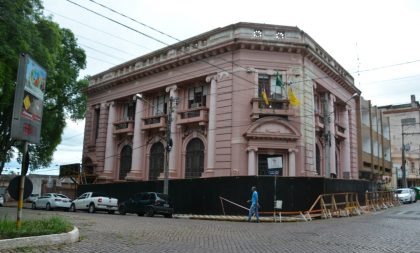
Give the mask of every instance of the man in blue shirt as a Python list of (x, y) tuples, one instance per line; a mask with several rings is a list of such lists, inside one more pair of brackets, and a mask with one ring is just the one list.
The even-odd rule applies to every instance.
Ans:
[(256, 221), (258, 224), (259, 220), (259, 215), (258, 211), (259, 205), (258, 198), (258, 194), (257, 190), (255, 186), (254, 185), (251, 189), (252, 193), (251, 201), (251, 205), (249, 211), (248, 222), (252, 221), (251, 220), (251, 216), (252, 217), (254, 213), (256, 217)]

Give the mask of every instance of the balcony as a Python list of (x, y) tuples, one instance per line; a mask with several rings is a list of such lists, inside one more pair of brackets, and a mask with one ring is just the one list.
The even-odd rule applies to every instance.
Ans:
[(121, 134), (133, 135), (134, 131), (134, 121), (132, 120), (125, 120), (123, 121), (114, 122), (113, 124), (114, 126), (113, 133), (114, 135)]
[(141, 126), (142, 130), (148, 130), (157, 129), (160, 131), (165, 131), (167, 126), (166, 119), (167, 116), (165, 115), (156, 115), (158, 116), (154, 116), (146, 117), (142, 118), (142, 124)]
[(192, 124), (196, 124), (201, 125), (199, 126), (206, 125), (208, 122), (208, 113), (209, 109), (206, 107), (197, 107), (199, 108), (195, 108), (179, 111), (177, 113), (177, 124), (179, 125)]
[(264, 102), (262, 98), (252, 98), (251, 102), (252, 104), (252, 108), (251, 119), (256, 120), (263, 116), (269, 116), (267, 115), (276, 116), (289, 116), (293, 115), (293, 111), (289, 108), (289, 100), (285, 99), (269, 99), (269, 106), (267, 106)]
[(323, 114), (319, 112), (315, 112), (315, 125), (317, 129), (317, 130), (321, 128), (324, 128), (324, 116)]
[(346, 138), (345, 131), (346, 133), (346, 128), (341, 124), (337, 122), (335, 124), (335, 131), (337, 136), (344, 139)]

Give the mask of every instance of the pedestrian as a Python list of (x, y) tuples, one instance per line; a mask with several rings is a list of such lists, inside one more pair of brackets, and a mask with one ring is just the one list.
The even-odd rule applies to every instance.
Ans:
[(251, 189), (252, 194), (251, 198), (252, 199), (247, 201), (252, 203), (249, 209), (248, 223), (249, 221), (250, 223), (252, 215), (255, 214), (257, 224), (259, 221), (259, 211), (258, 213), (259, 205), (259, 198), (258, 194), (257, 189), (254, 185)]

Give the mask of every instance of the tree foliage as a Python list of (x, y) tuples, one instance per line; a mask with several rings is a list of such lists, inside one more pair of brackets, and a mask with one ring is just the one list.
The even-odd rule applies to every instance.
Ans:
[(62, 28), (49, 17), (43, 16), (43, 7), (40, 0), (0, 0), (0, 175), (6, 162), (10, 161), (13, 154), (13, 147), (20, 148), (20, 143), (11, 139), (10, 135), (15, 85), (20, 53), (27, 53), (47, 70), (47, 77), (41, 133), (41, 144), (29, 146), (31, 168), (35, 169), (41, 166), (46, 166), (51, 162), (53, 153), (60, 142), (63, 131), (66, 124), (66, 117), (74, 120), (83, 118), (85, 110), (86, 98), (82, 91), (88, 84), (86, 79), (78, 80), (79, 71), (85, 67), (86, 57), (84, 50), (79, 47), (73, 33), (69, 30)]

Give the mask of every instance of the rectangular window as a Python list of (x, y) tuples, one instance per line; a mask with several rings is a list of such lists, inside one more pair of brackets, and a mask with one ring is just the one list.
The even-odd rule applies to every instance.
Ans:
[(151, 105), (151, 108), (152, 116), (156, 116), (163, 115), (167, 113), (168, 98), (169, 97), (165, 95), (161, 95), (153, 98)]
[(135, 111), (135, 107), (133, 103), (125, 103), (123, 109), (123, 121), (134, 120)]
[(412, 125), (416, 124), (416, 119), (414, 118), (404, 118), (406, 119), (401, 119), (401, 124), (404, 125)]
[(100, 113), (100, 109), (98, 108), (97, 107), (94, 111), (94, 125), (95, 137), (95, 141), (98, 138), (99, 128)]
[(208, 86), (206, 85), (201, 85), (203, 86), (198, 86), (189, 88), (188, 93), (188, 107), (189, 109), (201, 107), (205, 107), (208, 93)]
[(283, 76), (279, 74), (280, 83), (277, 83), (277, 74), (275, 75), (259, 74), (258, 77), (258, 92), (259, 98), (262, 98), (262, 92), (265, 90), (266, 95), (269, 100), (278, 100), (285, 99), (286, 97), (286, 89), (285, 84), (283, 80)]

